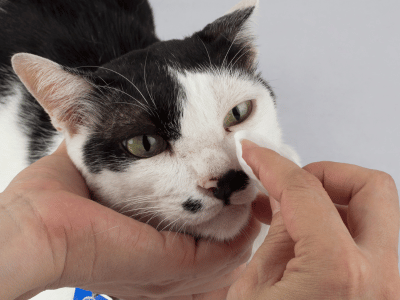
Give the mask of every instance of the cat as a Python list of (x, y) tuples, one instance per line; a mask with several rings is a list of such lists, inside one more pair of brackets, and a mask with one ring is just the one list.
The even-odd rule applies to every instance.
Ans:
[(285, 149), (298, 161), (298, 155), (283, 142), (277, 115), (274, 93), (257, 68), (258, 53), (251, 24), (258, 6), (258, 0), (242, 0), (227, 13), (197, 32), (181, 40), (162, 41), (156, 36), (151, 6), (146, 0), (83, 0), (79, 1), (51, 0), (7, 0), (0, 5), (0, 126), (2, 130), (0, 134), (0, 191), (4, 189), (16, 174), (30, 164), (54, 151), (65, 138), (69, 156), (84, 177), (95, 200), (117, 211), (160, 229), (186, 233), (198, 238), (207, 238), (223, 241), (236, 237), (249, 220), (251, 205), (258, 191), (256, 186), (242, 170), (236, 156), (234, 133), (240, 130), (247, 130), (265, 136), (277, 146)]

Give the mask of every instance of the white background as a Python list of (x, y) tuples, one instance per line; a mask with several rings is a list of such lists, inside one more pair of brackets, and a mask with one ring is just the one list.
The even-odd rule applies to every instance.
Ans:
[[(400, 0), (338, 0), (332, 1), (310, 0), (260, 0), (260, 7), (257, 19), (256, 29), (260, 51), (260, 70), (276, 92), (279, 114), (286, 142), (294, 146), (300, 155), (304, 165), (316, 161), (326, 160), (356, 164), (364, 167), (382, 170), (392, 175), (400, 188)], [(208, 23), (221, 16), (239, 1), (233, 0), (150, 0), (154, 10), (156, 25), (156, 31), (161, 39), (181, 38), (201, 29)]]

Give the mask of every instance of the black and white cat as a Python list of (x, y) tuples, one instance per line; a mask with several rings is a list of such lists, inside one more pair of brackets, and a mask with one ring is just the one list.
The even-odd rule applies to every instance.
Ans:
[(273, 92), (257, 70), (257, 51), (250, 25), (259, 0), (243, 0), (223, 16), (200, 31), (182, 40), (161, 41), (156, 37), (151, 9), (148, 3), (142, 0), (51, 0), (6, 0), (0, 7), (0, 166), (0, 192), (16, 174), (35, 160), (50, 153), (65, 139), (69, 155), (86, 180), (97, 201), (127, 215), (148, 223), (160, 230), (171, 230), (183, 232), (199, 237), (227, 240), (237, 235), (249, 219), (251, 204), (257, 193), (257, 187), (242, 170), (236, 156), (234, 133), (242, 130), (247, 130), (266, 137), (278, 147), (284, 149), (298, 162), (297, 154), (282, 142), (281, 130), (278, 123)]

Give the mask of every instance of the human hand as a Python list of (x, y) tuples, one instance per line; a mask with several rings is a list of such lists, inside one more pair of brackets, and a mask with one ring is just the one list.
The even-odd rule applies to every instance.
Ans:
[(228, 286), (237, 279), (251, 253), (251, 245), (259, 230), (259, 223), (253, 220), (240, 236), (229, 243), (220, 243), (203, 240), (197, 242), (190, 236), (168, 232), (159, 232), (149, 226), (120, 214), (89, 199), (89, 193), (83, 179), (70, 160), (66, 152), (66, 148), (63, 143), (55, 153), (40, 160), (20, 173), (0, 196), (0, 299), (27, 299), (44, 290), (69, 286), (81, 288), (114, 296), (126, 300), (172, 297), (168, 299), (225, 299)]
[[(400, 299), (400, 280), (398, 266), (399, 209), (398, 195), (393, 179), (385, 173), (367, 169), (352, 165), (329, 162), (320, 162), (311, 164), (301, 169), (293, 163), (269, 149), (261, 148), (250, 142), (243, 141), (243, 157), (269, 192), (273, 210), (275, 210), (268, 235), (239, 280), (233, 284), (228, 293), (227, 300), (246, 299), (297, 299)], [(280, 204), (280, 211), (277, 211), (276, 199)], [(259, 201), (267, 201), (266, 197), (261, 197)], [(267, 214), (261, 218), (269, 219)]]

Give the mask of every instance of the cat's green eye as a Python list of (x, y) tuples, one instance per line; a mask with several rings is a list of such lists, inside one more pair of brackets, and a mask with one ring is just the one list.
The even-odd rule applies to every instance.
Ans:
[(249, 100), (241, 103), (233, 108), (226, 116), (223, 124), (224, 128), (227, 128), (233, 126), (242, 122), (246, 119), (248, 118), (251, 113), (252, 109), (252, 102), (253, 101)]
[(165, 140), (161, 137), (157, 135), (141, 135), (133, 137), (125, 142), (126, 149), (135, 156), (142, 158), (148, 158), (156, 155), (161, 153), (167, 148), (167, 144)]

